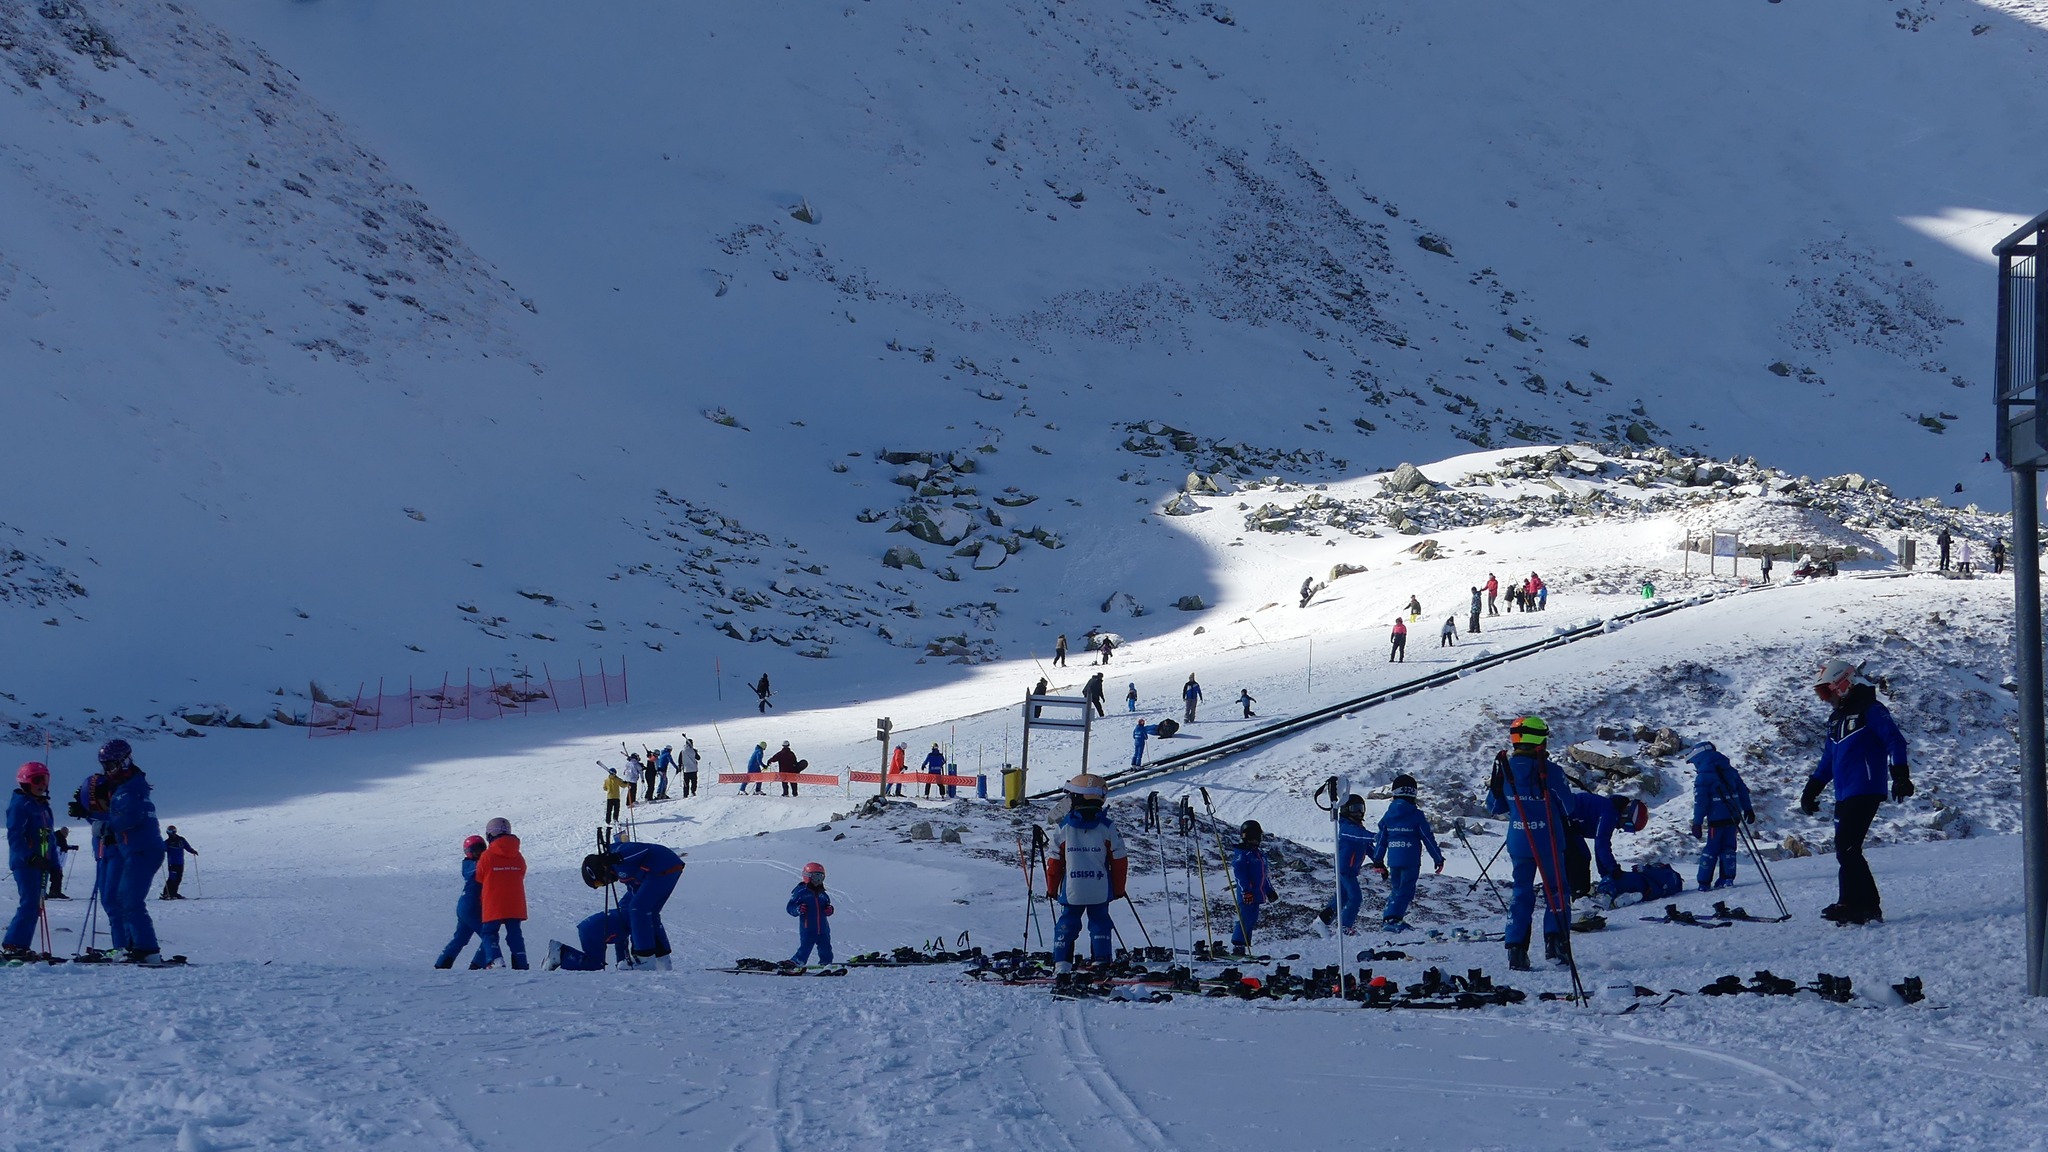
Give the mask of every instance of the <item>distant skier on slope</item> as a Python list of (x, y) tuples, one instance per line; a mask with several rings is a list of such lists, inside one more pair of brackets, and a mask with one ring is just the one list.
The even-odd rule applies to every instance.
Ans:
[(757, 697), (758, 711), (763, 714), (771, 706), (770, 699), (772, 693), (769, 676), (764, 672), (752, 687)]
[(625, 782), (618, 774), (615, 768), (606, 766), (606, 775), (601, 785), (606, 795), (604, 822), (607, 826), (616, 823), (620, 815), (620, 805), (625, 786)]
[[(887, 775), (892, 776), (901, 776), (907, 774), (907, 751), (905, 743), (898, 743), (891, 752)], [(891, 786), (893, 790), (890, 794), (896, 797), (904, 797), (903, 784), (899, 779)]]
[(626, 784), (625, 807), (630, 808), (636, 807), (640, 784), (644, 775), (644, 768), (638, 754), (627, 753), (627, 766), (623, 775)]
[(1390, 881), (1390, 888), (1383, 914), (1383, 930), (1390, 933), (1409, 931), (1404, 915), (1413, 899), (1418, 880), (1422, 853), (1426, 850), (1434, 862), (1436, 874), (1442, 872), (1445, 860), (1436, 843), (1430, 823), (1416, 804), (1417, 783), (1411, 775), (1402, 772), (1391, 781), (1390, 790), (1393, 800), (1381, 818), (1373, 862)]
[(1105, 694), (1102, 672), (1096, 672), (1084, 685), (1082, 695), (1085, 701), (1094, 708), (1097, 717), (1107, 716), (1104, 704)]
[(1195, 675), (1191, 673), (1184, 685), (1181, 693), (1184, 703), (1184, 717), (1183, 724), (1191, 724), (1195, 721), (1198, 704), (1202, 697), (1202, 690), (1196, 679)]
[(199, 853), (191, 843), (179, 834), (174, 824), (166, 827), (165, 844), (167, 881), (158, 898), (162, 900), (184, 899), (179, 890), (185, 869), (184, 857), (188, 853), (196, 857)]
[(683, 749), (677, 759), (682, 771), (684, 789), (683, 796), (689, 797), (697, 795), (701, 757), (690, 738), (686, 734), (683, 738)]
[(1410, 623), (1418, 622), (1422, 611), (1418, 596), (1412, 596), (1405, 608)]
[(1240, 846), (1232, 852), (1231, 864), (1238, 895), (1237, 913), (1232, 927), (1231, 942), (1233, 955), (1243, 955), (1248, 952), (1252, 932), (1257, 928), (1263, 906), (1279, 899), (1271, 882), (1267, 860), (1263, 848), (1263, 828), (1256, 820), (1247, 820), (1241, 827)]
[[(920, 772), (928, 776), (945, 774), (947, 765), (946, 757), (939, 743), (934, 742), (920, 766)], [(928, 779), (923, 786), (923, 797), (931, 798), (935, 785)], [(939, 786), (941, 797), (952, 795), (955, 789), (947, 786)]]
[(1475, 586), (1471, 588), (1469, 619), (1466, 631), (1471, 634), (1476, 634), (1480, 633), (1481, 601), (1481, 589)]
[(1299, 608), (1306, 608), (1310, 602), (1316, 589), (1313, 575), (1304, 578), (1300, 590)]
[(1134, 748), (1130, 766), (1134, 768), (1142, 766), (1144, 751), (1148, 737), (1153, 734), (1153, 729), (1142, 720), (1138, 720), (1134, 729)]
[[(746, 774), (757, 775), (764, 772), (767, 746), (765, 741), (759, 741), (751, 753), (744, 770)], [(759, 795), (764, 794), (760, 782), (753, 782), (754, 794)], [(740, 794), (745, 794), (749, 784), (744, 780), (739, 787)]]
[(655, 754), (654, 773), (649, 789), (648, 799), (652, 801), (669, 799), (668, 791), (670, 775), (676, 765), (672, 746), (665, 745)]
[[(457, 926), (454, 934), (433, 965), (438, 969), (452, 969), (455, 961), (470, 939), (482, 936), (481, 905), (481, 885), (476, 876), (477, 863), (487, 844), (482, 836), (472, 834), (463, 842), (463, 855), (460, 867), (464, 887), (456, 905)], [(485, 968), (488, 963), (486, 949), (480, 945), (469, 966), (473, 970)]]
[(1487, 615), (1491, 616), (1499, 614), (1497, 599), (1499, 584), (1496, 574), (1490, 572), (1484, 587), (1486, 598)]
[(1236, 701), (1241, 706), (1242, 718), (1255, 718), (1255, 714), (1252, 710), (1252, 704), (1256, 702), (1254, 697), (1249, 694), (1248, 689), (1241, 688), (1240, 693)]
[(1725, 755), (1707, 740), (1692, 746), (1687, 758), (1695, 770), (1693, 813), (1690, 830), (1695, 840), (1703, 840), (1697, 876), (1699, 890), (1734, 887), (1738, 859), (1737, 819), (1753, 825), (1756, 819), (1747, 785)]
[(1063, 978), (1073, 971), (1073, 955), (1084, 913), (1088, 922), (1091, 960), (1099, 964), (1112, 959), (1110, 902), (1124, 896), (1128, 861), (1123, 839), (1113, 822), (1105, 814), (1106, 786), (1099, 776), (1085, 773), (1072, 778), (1064, 788), (1070, 799), (1069, 812), (1052, 833), (1045, 863), (1047, 894), (1063, 906), (1056, 926), (1054, 954), (1056, 973)]
[(1440, 630), (1440, 647), (1456, 647), (1457, 630), (1454, 616), (1447, 616)]
[(1065, 666), (1067, 661), (1068, 645), (1067, 635), (1062, 633), (1057, 636), (1054, 649), (1053, 666)]
[(1389, 662), (1405, 662), (1405, 646), (1409, 630), (1403, 620), (1398, 617), (1393, 621)]
[(1127, 707), (1127, 712), (1134, 714), (1137, 708), (1138, 694), (1134, 682), (1129, 682), (1125, 700)]
[(830, 919), (834, 912), (832, 901), (825, 888), (825, 868), (820, 862), (807, 863), (802, 872), (802, 882), (793, 889), (787, 904), (788, 914), (799, 919), (799, 947), (788, 962), (796, 966), (807, 966), (815, 946), (819, 962), (829, 966), (833, 960)]

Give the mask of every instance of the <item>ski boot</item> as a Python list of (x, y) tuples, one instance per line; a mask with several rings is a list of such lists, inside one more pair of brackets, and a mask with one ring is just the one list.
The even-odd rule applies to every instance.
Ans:
[(452, 957), (447, 959), (437, 959), (433, 967), (438, 970), (449, 970), (453, 968), (454, 961)]
[(158, 950), (129, 949), (125, 956), (125, 962), (129, 964), (144, 967), (158, 967), (165, 966), (167, 962)]
[(1387, 934), (1404, 933), (1412, 931), (1412, 927), (1403, 919), (1383, 921), (1383, 932)]
[(1528, 949), (1526, 945), (1509, 945), (1506, 950), (1510, 971), (1533, 971), (1533, 966), (1529, 960)]
[(560, 969), (562, 962), (563, 945), (562, 941), (550, 939), (546, 945), (542, 967), (542, 971), (554, 971)]
[(1544, 933), (1544, 954), (1546, 960), (1561, 963), (1568, 963), (1570, 959), (1570, 939), (1568, 933)]

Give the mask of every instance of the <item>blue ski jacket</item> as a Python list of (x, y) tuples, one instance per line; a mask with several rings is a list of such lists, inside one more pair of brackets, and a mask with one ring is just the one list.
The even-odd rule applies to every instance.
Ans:
[(1887, 707), (1878, 701), (1873, 686), (1857, 683), (1837, 705), (1830, 718), (1828, 736), (1812, 779), (1825, 783), (1832, 781), (1836, 801), (1867, 794), (1888, 795), (1890, 768), (1908, 766), (1908, 748)]
[(1374, 856), (1375, 863), (1388, 868), (1417, 868), (1425, 848), (1435, 864), (1442, 866), (1444, 858), (1435, 841), (1430, 823), (1414, 802), (1402, 797), (1392, 801), (1379, 823), (1379, 844)]
[(1741, 818), (1748, 818), (1753, 812), (1749, 790), (1739, 773), (1723, 753), (1708, 747), (1696, 753), (1689, 759), (1695, 768), (1693, 819), (1694, 824), (1719, 825), (1730, 824)]
[(806, 884), (799, 883), (792, 891), (787, 906), (788, 915), (799, 918), (801, 931), (804, 939), (830, 940), (829, 917), (835, 912), (828, 892), (814, 891)]
[(1250, 905), (1262, 905), (1277, 899), (1277, 894), (1270, 882), (1267, 860), (1262, 850), (1240, 846), (1232, 853), (1232, 867), (1241, 900)]
[(1337, 864), (1340, 874), (1356, 879), (1366, 860), (1375, 858), (1377, 851), (1377, 841), (1375, 835), (1362, 824), (1355, 824), (1347, 820), (1339, 820), (1337, 832)]
[(928, 774), (941, 774), (945, 772), (947, 762), (945, 755), (941, 750), (935, 748), (927, 754), (922, 763), (923, 771)]
[(38, 867), (47, 866), (52, 858), (49, 848), (53, 818), (48, 801), (17, 789), (11, 797), (7, 814), (7, 832), (10, 870), (20, 872), (28, 869), (33, 861)]
[(1570, 786), (1562, 768), (1540, 755), (1517, 753), (1509, 756), (1499, 776), (1489, 787), (1486, 806), (1491, 814), (1510, 820), (1506, 848), (1511, 857), (1533, 860), (1539, 853), (1547, 858), (1562, 845), (1561, 837), (1568, 832), (1560, 826), (1565, 819)]
[(115, 788), (110, 802), (106, 828), (125, 854), (143, 851), (158, 853), (163, 851), (163, 841), (151, 794), (151, 787), (141, 770), (135, 768)]
[(614, 868), (620, 881), (630, 888), (637, 888), (653, 877), (680, 873), (684, 867), (682, 860), (674, 851), (660, 844), (641, 842), (615, 843), (610, 851), (614, 859)]
[(749, 773), (759, 773), (764, 770), (765, 748), (758, 745), (753, 751), (744, 770)]
[(659, 752), (656, 766), (658, 771), (666, 772), (673, 769), (675, 762), (672, 746), (664, 746)]
[(1576, 835), (1593, 841), (1595, 858), (1598, 874), (1605, 877), (1621, 871), (1612, 849), (1613, 835), (1621, 826), (1628, 800), (1624, 797), (1574, 791), (1569, 802), (1570, 828)]
[(1202, 690), (1197, 682), (1190, 680), (1184, 686), (1181, 693), (1184, 700), (1192, 702), (1201, 700), (1203, 694)]
[(174, 833), (164, 839), (167, 862), (174, 869), (182, 869), (184, 862), (184, 856), (188, 851), (197, 856), (197, 850), (182, 835)]
[(461, 873), (464, 881), (462, 893), (458, 899), (456, 912), (459, 924), (475, 928), (482, 924), (481, 905), (482, 896), (480, 883), (476, 878), (476, 860), (466, 858), (461, 861)]

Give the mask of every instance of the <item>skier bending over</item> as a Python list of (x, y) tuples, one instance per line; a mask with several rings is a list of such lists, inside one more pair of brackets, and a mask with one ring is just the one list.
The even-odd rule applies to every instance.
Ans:
[(820, 964), (829, 965), (834, 961), (829, 919), (835, 912), (829, 895), (825, 889), (825, 868), (820, 862), (806, 863), (802, 873), (802, 882), (792, 890), (787, 906), (788, 914), (799, 919), (800, 935), (798, 949), (789, 962), (797, 966), (807, 966), (815, 946)]
[(1404, 932), (1410, 930), (1404, 916), (1413, 899), (1419, 875), (1421, 854), (1427, 850), (1439, 875), (1443, 870), (1444, 858), (1435, 841), (1429, 821), (1416, 805), (1417, 783), (1411, 775), (1403, 773), (1391, 780), (1390, 792), (1393, 798), (1379, 825), (1378, 843), (1373, 856), (1375, 866), (1390, 879), (1390, 888), (1383, 915), (1383, 929), (1388, 932)]
[(1110, 902), (1124, 895), (1128, 864), (1123, 838), (1111, 820), (1103, 812), (1107, 788), (1099, 776), (1085, 773), (1070, 779), (1065, 789), (1070, 798), (1070, 811), (1053, 833), (1044, 868), (1048, 894), (1063, 906), (1056, 927), (1054, 954), (1057, 976), (1071, 975), (1073, 955), (1084, 912), (1088, 922), (1091, 960), (1104, 964), (1112, 958)]
[[(1691, 748), (1688, 759), (1695, 769), (1693, 817), (1690, 830), (1695, 840), (1703, 840), (1697, 877), (1699, 890), (1733, 887), (1738, 863), (1737, 818), (1754, 825), (1755, 817), (1747, 784), (1729, 761), (1711, 742), (1703, 741)], [(1717, 864), (1720, 875), (1715, 879)]]
[[(483, 836), (471, 835), (463, 842), (463, 857), (460, 867), (464, 885), (456, 906), (457, 924), (455, 933), (434, 964), (435, 969), (451, 969), (459, 954), (472, 937), (481, 937), (481, 886), (476, 877), (477, 863), (486, 846)], [(473, 970), (487, 968), (486, 950), (480, 945), (469, 966)]]
[(659, 915), (685, 867), (678, 854), (666, 847), (655, 843), (615, 842), (608, 851), (587, 856), (582, 867), (583, 880), (593, 889), (620, 882), (628, 889), (615, 908), (588, 916), (578, 926), (580, 948), (572, 948), (554, 939), (549, 942), (545, 968), (578, 971), (601, 970), (605, 963), (605, 946), (611, 945), (622, 968), (671, 969), (671, 947)]
[[(1621, 829), (1637, 834), (1647, 826), (1649, 811), (1642, 801), (1619, 795), (1604, 795), (1588, 792), (1573, 792), (1569, 801), (1570, 833), (1566, 843), (1568, 880), (1574, 897), (1588, 896), (1593, 892), (1592, 869), (1597, 866), (1599, 876), (1605, 881), (1619, 874), (1621, 869), (1613, 853), (1612, 840), (1615, 831)], [(1589, 839), (1593, 842), (1590, 851), (1585, 843)]]
[(1252, 931), (1257, 928), (1262, 907), (1278, 898), (1270, 879), (1267, 859), (1262, 849), (1263, 829), (1256, 820), (1248, 820), (1241, 826), (1241, 844), (1232, 854), (1231, 864), (1238, 895), (1237, 915), (1231, 938), (1233, 955), (1247, 954)]

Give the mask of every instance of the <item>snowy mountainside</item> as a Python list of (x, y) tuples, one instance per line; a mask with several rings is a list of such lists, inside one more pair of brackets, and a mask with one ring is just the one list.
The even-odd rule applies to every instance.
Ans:
[[(59, 612), (10, 598), (0, 634), (35, 680), (0, 685), (22, 730), (103, 731), (111, 714), (154, 730), (182, 711), (302, 711), (306, 686), (632, 655), (637, 689), (671, 701), (700, 697), (713, 659), (736, 681), (770, 669), (791, 699), (841, 699), (851, 682), (928, 689), (958, 661), (1013, 660), (1096, 624), (1146, 639), (1207, 619), (1158, 609), (1228, 599), (1214, 556), (1155, 517), (1194, 470), (1313, 484), (1517, 439), (1663, 442), (1820, 474), (1875, 471), (1907, 493), (1996, 486), (1962, 442), (1982, 412), (1980, 265), (1899, 223), (1952, 208), (2025, 213), (2033, 125), (2008, 113), (2038, 84), (2037, 27), (1960, 2), (1923, 4), (1910, 28), (1879, 11), (1612, 12), (1574, 5), (1402, 10), (1321, 3), (1271, 15), (1162, 2), (1131, 12), (897, 3), (701, 14), (645, 3), (567, 17), (536, 3), (386, 7), (69, 1), (4, 7), (9, 134), (0, 195), (27, 208), (0, 248), (0, 332), (29, 350), (38, 387), (5, 396), (7, 419), (47, 431), (4, 461), (24, 561), (86, 591)], [(1140, 620), (1108, 613), (1119, 594), (1154, 611)], [(1642, 43), (1693, 45), (1651, 60)]]

